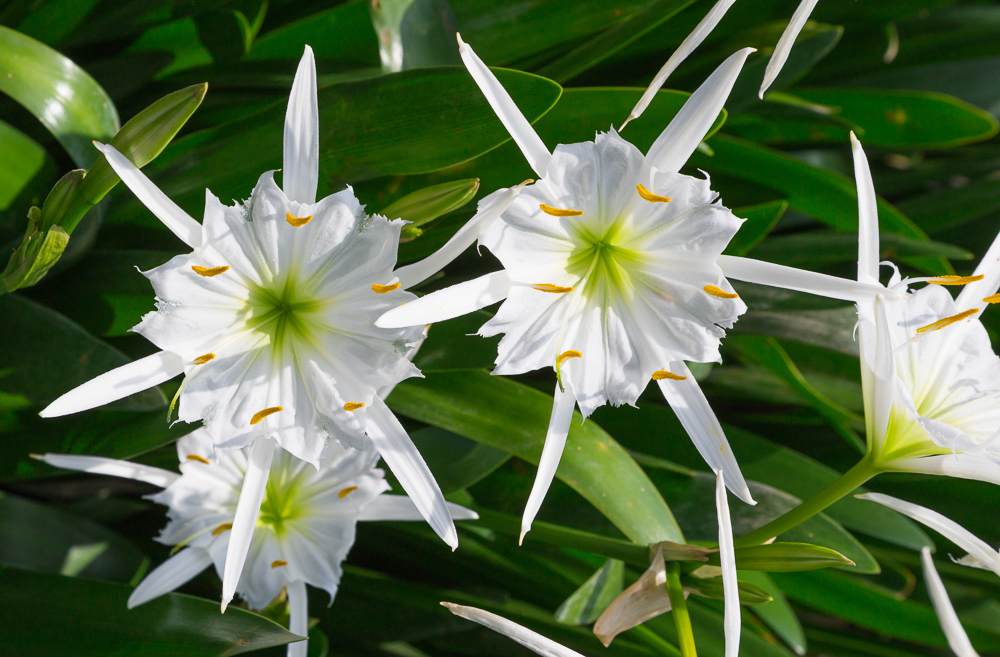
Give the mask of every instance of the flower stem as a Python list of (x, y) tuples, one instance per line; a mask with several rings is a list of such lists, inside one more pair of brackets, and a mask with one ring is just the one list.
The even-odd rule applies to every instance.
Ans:
[(672, 609), (672, 613), (678, 637), (678, 641), (682, 657), (697, 657), (696, 647), (689, 613), (684, 596), (680, 579), (680, 566), (678, 562), (672, 562), (666, 565), (666, 586)]
[(748, 547), (758, 545), (797, 526), (852, 492), (881, 471), (873, 463), (872, 455), (866, 455), (862, 460), (832, 483), (809, 499), (766, 524), (734, 540), (734, 547)]

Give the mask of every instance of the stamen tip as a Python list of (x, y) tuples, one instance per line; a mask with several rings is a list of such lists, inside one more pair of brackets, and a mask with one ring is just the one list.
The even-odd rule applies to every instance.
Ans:
[(29, 454), (29, 457), (36, 460), (43, 461), (45, 460), (45, 455), (41, 454), (31, 453), (33, 454)]

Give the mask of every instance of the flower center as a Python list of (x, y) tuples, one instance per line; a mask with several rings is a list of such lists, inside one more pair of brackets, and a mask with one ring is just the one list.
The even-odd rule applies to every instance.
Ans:
[(247, 306), (250, 313), (248, 327), (252, 330), (267, 334), (276, 350), (282, 348), (285, 340), (290, 339), (297, 341), (312, 341), (313, 333), (321, 329), (321, 312), (326, 305), (323, 301), (301, 292), (303, 287), (290, 275), (283, 285), (272, 288), (253, 286), (250, 290)]
[(288, 523), (309, 515), (308, 494), (303, 484), (308, 472), (308, 468), (296, 468), (297, 472), (282, 468), (272, 468), (266, 487), (257, 522), (258, 527), (269, 529), (279, 536), (286, 532)]
[(575, 236), (575, 248), (569, 257), (568, 270), (581, 279), (576, 289), (581, 289), (590, 302), (603, 295), (610, 294), (616, 297), (625, 296), (633, 289), (633, 275), (637, 273), (641, 260), (641, 254), (622, 245), (627, 243), (620, 226), (623, 222), (619, 220), (613, 223), (604, 233), (599, 235), (587, 230), (579, 230)]

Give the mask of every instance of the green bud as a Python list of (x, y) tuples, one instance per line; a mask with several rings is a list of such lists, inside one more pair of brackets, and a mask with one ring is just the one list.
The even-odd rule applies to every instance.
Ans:
[(35, 285), (60, 258), (69, 240), (69, 234), (59, 226), (53, 226), (46, 231), (36, 231), (25, 238), (10, 259), (6, 268), (0, 277), (7, 292), (12, 292), (18, 289)]
[[(835, 550), (820, 546), (802, 543), (784, 543), (779, 542), (770, 544), (735, 549), (736, 564), (738, 569), (772, 572), (791, 572), (843, 566), (854, 566), (854, 562)], [(718, 565), (718, 556), (716, 554), (710, 561)]]
[[(721, 577), (701, 578), (691, 575), (682, 577), (682, 585), (684, 590), (696, 595), (713, 599), (724, 600), (723, 586)], [(742, 605), (756, 605), (770, 603), (773, 599), (767, 592), (752, 584), (742, 581), (738, 581), (739, 598)]]
[(436, 185), (418, 190), (399, 199), (380, 212), (390, 219), (403, 219), (410, 222), (401, 232), (401, 241), (410, 241), (424, 232), (419, 227), (450, 212), (460, 208), (472, 200), (479, 188), (479, 179), (464, 179)]

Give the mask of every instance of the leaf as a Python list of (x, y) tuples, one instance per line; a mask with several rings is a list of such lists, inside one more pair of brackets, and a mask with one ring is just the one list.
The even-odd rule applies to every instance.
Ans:
[[(41, 171), (46, 159), (45, 150), (31, 138), (0, 120), (0, 208), (8, 208), (35, 176)], [(21, 217), (27, 209), (20, 209)]]
[(807, 646), (805, 632), (795, 613), (781, 589), (765, 572), (740, 572), (740, 578), (759, 587), (772, 597), (772, 601), (768, 604), (754, 607), (752, 611), (758, 617), (799, 655), (805, 654)]
[(79, 567), (74, 574), (123, 582), (130, 581), (143, 563), (144, 556), (135, 546), (121, 536), (87, 519), (7, 493), (0, 493), (0, 564), (12, 567), (58, 573), (70, 564), (72, 551), (88, 546), (101, 545), (101, 551), (88, 562)]
[(229, 609), (225, 615), (219, 614), (218, 603), (178, 594), (169, 594), (131, 610), (125, 605), (132, 588), (119, 584), (0, 567), (0, 596), (6, 601), (0, 611), (0, 653), (30, 657), (63, 654), (141, 654), (147, 656), (207, 657), (238, 654), (295, 641), (297, 637), (265, 617), (236, 608)]
[[(789, 572), (818, 569), (838, 566), (853, 565), (842, 554), (825, 547), (805, 543), (775, 542), (767, 544), (735, 549), (737, 567), (742, 570), (773, 572)], [(718, 556), (709, 559), (714, 565), (718, 565)]]
[[(380, 63), (378, 41), (370, 19), (369, 10), (370, 0), (351, 0), (338, 6), (313, 13), (293, 22), (288, 23), (259, 36), (253, 44), (247, 58), (254, 61), (267, 60), (297, 60), (302, 54), (303, 44), (310, 44), (318, 60), (328, 59), (357, 65), (378, 67)], [(332, 34), (336, 34), (338, 38), (328, 38)]]
[[(407, 381), (399, 384), (387, 401), (392, 409), (401, 414), (445, 429), (490, 446), (507, 451), (524, 460), (537, 464), (542, 448), (552, 404), (550, 396), (518, 383), (480, 371), (438, 372), (420, 381)], [(574, 418), (557, 476), (579, 493), (618, 527), (632, 541), (645, 544), (663, 540), (683, 542), (683, 537), (663, 499), (642, 470), (614, 440), (592, 421), (585, 422), (578, 413)]]
[(428, 331), (428, 337), (413, 360), (424, 373), (450, 370), (491, 368), (496, 358), (499, 337), (489, 338), (479, 338), (476, 334), (481, 326), (491, 318), (492, 314), (482, 311), (478, 311), (448, 321), (431, 325)]
[[(766, 335), (781, 339), (792, 340), (829, 349), (855, 357), (859, 355), (857, 343), (853, 339), (853, 329), (857, 321), (857, 311), (852, 307), (823, 310), (789, 311), (778, 311), (756, 310), (743, 316), (733, 329), (734, 333)], [(742, 295), (748, 284), (736, 284)]]
[(475, 442), (451, 432), (435, 427), (427, 427), (410, 433), (410, 437), (432, 470), (439, 485), (445, 494), (471, 486), (497, 469), (512, 457), (508, 452)]
[(119, 130), (119, 119), (114, 103), (96, 81), (75, 63), (43, 44), (6, 27), (0, 26), (0, 69), (6, 73), (0, 76), (0, 90), (28, 109), (57, 138), (79, 167), (87, 167), (99, 154), (90, 142), (95, 139), (106, 142)]
[[(858, 236), (848, 233), (833, 233), (829, 231), (809, 231), (811, 232), (789, 235), (775, 236), (757, 246), (753, 254), (754, 258), (791, 266), (813, 265), (817, 267), (827, 263), (846, 262), (856, 262), (858, 255)], [(880, 248), (885, 257), (892, 260), (913, 257), (928, 256), (970, 261), (974, 255), (967, 250), (942, 242), (921, 240), (893, 234), (880, 235)]]
[(761, 242), (775, 226), (784, 214), (788, 207), (788, 201), (778, 201), (733, 209), (733, 213), (738, 217), (746, 219), (736, 234), (730, 241), (724, 252), (728, 255), (744, 256)]
[[(17, 295), (0, 296), (0, 315), (5, 319), (0, 325), (0, 343), (11, 347), (0, 351), (0, 392), (22, 396), (30, 404), (38, 406), (47, 404), (62, 394), (100, 374), (130, 362), (122, 353), (95, 338), (65, 317), (35, 302)], [(166, 400), (158, 390), (152, 389), (137, 394), (115, 403), (111, 408), (122, 410), (150, 410), (164, 407)]]
[(588, 625), (594, 622), (607, 607), (624, 588), (624, 563), (610, 558), (586, 582), (561, 604), (554, 614), (556, 619), (560, 622), (572, 625)]
[(933, 192), (909, 197), (899, 204), (900, 210), (907, 213), (918, 225), (929, 233), (940, 235), (997, 212), (1000, 208), (1000, 185), (991, 177), (958, 187), (940, 189)]

